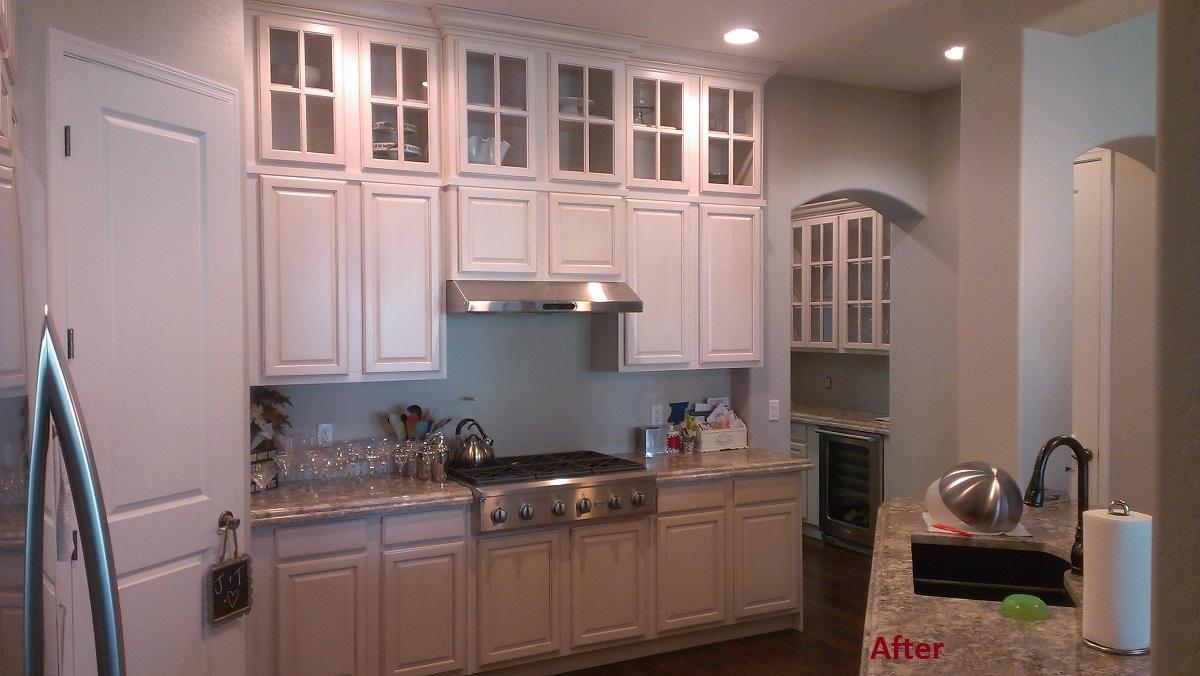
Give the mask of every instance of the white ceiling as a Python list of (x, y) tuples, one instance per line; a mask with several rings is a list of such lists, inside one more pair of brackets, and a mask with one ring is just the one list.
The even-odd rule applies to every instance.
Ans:
[[(764, 58), (782, 63), (782, 73), (827, 80), (910, 91), (932, 91), (959, 83), (959, 66), (943, 57), (944, 48), (958, 42), (961, 22), (961, 0), (398, 0), (403, 3), (427, 7), (444, 4), (595, 29), (641, 36), (654, 43)], [(762, 38), (752, 45), (734, 46), (723, 43), (723, 32), (738, 26), (756, 27), (762, 32)]]

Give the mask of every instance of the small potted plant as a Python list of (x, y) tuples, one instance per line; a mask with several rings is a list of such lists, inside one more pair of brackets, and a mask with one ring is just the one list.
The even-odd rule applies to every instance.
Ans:
[(252, 387), (250, 392), (251, 408), (250, 434), (251, 438), (251, 493), (279, 486), (279, 467), (273, 456), (273, 451), (279, 450), (284, 433), (290, 425), (287, 409), (291, 406), (290, 398), (275, 388), (269, 387)]

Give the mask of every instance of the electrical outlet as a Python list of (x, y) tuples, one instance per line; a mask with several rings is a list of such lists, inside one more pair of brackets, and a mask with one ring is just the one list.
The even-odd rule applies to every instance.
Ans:
[(663, 417), (664, 413), (664, 409), (663, 405), (659, 404), (651, 406), (651, 425), (656, 426), (661, 426), (664, 421)]
[(780, 400), (768, 400), (768, 417), (770, 421), (776, 421), (780, 420)]
[(318, 446), (328, 446), (332, 444), (333, 428), (331, 422), (317, 425), (317, 440)]
[(833, 386), (832, 377), (830, 376), (825, 376), (825, 381), (824, 386), (826, 390), (831, 390)]

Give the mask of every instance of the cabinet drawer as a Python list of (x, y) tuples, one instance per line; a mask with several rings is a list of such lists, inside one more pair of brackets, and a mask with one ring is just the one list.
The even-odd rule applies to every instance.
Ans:
[(665, 513), (701, 509), (722, 507), (727, 503), (731, 485), (731, 481), (714, 481), (658, 488), (658, 497), (657, 512)]
[(383, 520), (382, 529), (382, 544), (387, 546), (443, 539), (463, 538), (466, 532), (465, 511), (460, 508), (386, 516)]
[(734, 480), (734, 501), (737, 505), (760, 502), (794, 499), (800, 495), (804, 474), (800, 472), (795, 472), (777, 476), (742, 478)]
[(794, 442), (804, 443), (806, 441), (808, 432), (808, 427), (807, 423), (793, 422), (790, 424), (791, 434), (791, 441)]
[(366, 523), (364, 519), (305, 525), (278, 529), (275, 533), (276, 557), (280, 559), (365, 549), (367, 541)]

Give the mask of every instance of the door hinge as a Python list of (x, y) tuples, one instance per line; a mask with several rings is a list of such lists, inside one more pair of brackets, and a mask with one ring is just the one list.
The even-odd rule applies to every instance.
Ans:
[(74, 329), (67, 329), (67, 357), (69, 360), (74, 358)]
[(64, 127), (64, 152), (66, 157), (71, 157), (71, 128), (69, 124)]

